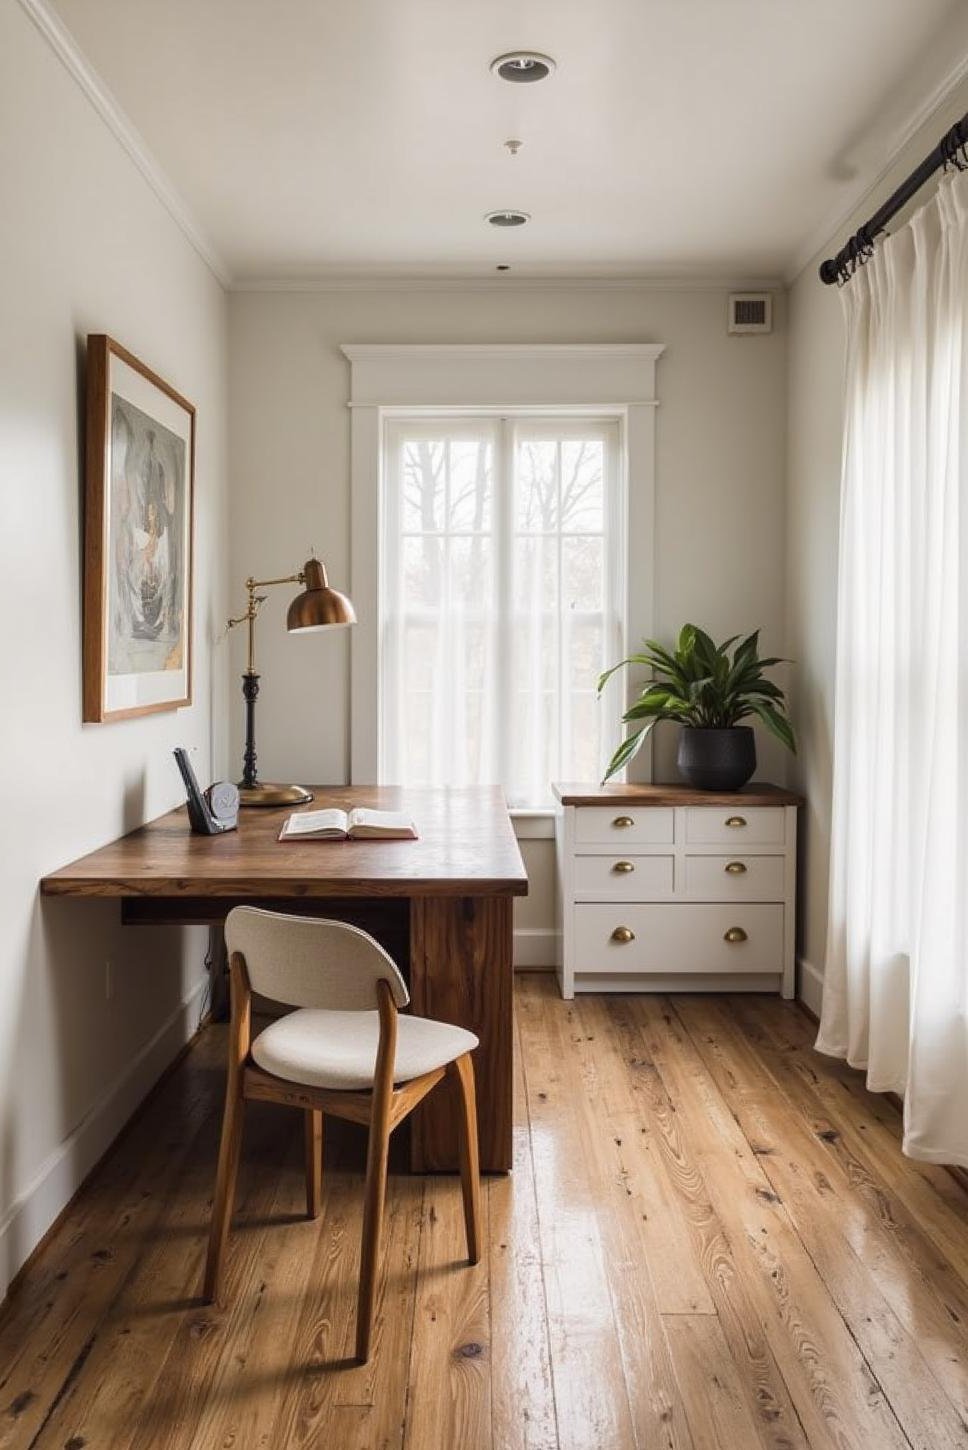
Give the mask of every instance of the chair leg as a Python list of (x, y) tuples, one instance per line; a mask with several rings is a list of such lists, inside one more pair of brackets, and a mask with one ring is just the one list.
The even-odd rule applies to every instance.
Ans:
[(479, 1263), (481, 1247), (481, 1201), (476, 1093), (473, 1063), (469, 1054), (465, 1054), (451, 1063), (449, 1068), (458, 1086), (460, 1098), (460, 1165), (468, 1258), (471, 1264)]
[(241, 1091), (231, 1090), (227, 1095), (223, 1121), (203, 1289), (203, 1296), (207, 1302), (220, 1302), (223, 1288), (225, 1253), (233, 1209), (243, 1127), (244, 1103)]
[(307, 1215), (313, 1219), (318, 1218), (321, 1211), (322, 1189), (323, 1125), (323, 1114), (321, 1110), (304, 1109), (306, 1191)]
[(380, 1251), (386, 1187), (388, 1153), (390, 1132), (388, 1122), (371, 1124), (368, 1145), (365, 1196), (363, 1220), (356, 1336), (356, 1359), (362, 1363), (368, 1361)]

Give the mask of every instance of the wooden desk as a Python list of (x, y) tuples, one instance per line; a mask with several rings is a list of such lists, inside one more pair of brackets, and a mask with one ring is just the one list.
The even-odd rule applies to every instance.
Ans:
[[(512, 897), (527, 894), (527, 877), (500, 788), (402, 790), (392, 787), (315, 787), (312, 808), (362, 806), (409, 811), (420, 833), (418, 841), (278, 842), (277, 835), (289, 810), (244, 809), (238, 831), (212, 837), (191, 835), (184, 806), (42, 879), (44, 895), (119, 898), (125, 923), (221, 923), (233, 905), (248, 903), (353, 921), (371, 931), (392, 952), (408, 980), (414, 1013), (463, 1025), (478, 1034), (481, 1044), (476, 1057), (482, 1169), (507, 1172), (511, 1164), (512, 1016)], [(456, 1125), (449, 1094), (438, 1091), (413, 1116), (411, 1160), (415, 1172), (456, 1169)]]

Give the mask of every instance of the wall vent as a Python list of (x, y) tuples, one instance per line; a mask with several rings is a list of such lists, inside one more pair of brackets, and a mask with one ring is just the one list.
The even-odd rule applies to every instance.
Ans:
[(729, 295), (728, 332), (734, 334), (767, 333), (772, 332), (772, 297), (770, 293), (738, 293)]

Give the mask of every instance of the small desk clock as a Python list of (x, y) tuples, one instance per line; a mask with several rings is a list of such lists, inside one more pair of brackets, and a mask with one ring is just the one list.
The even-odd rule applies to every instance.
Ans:
[(236, 829), (238, 823), (239, 789), (231, 782), (217, 782), (202, 793), (186, 750), (182, 747), (176, 747), (173, 752), (187, 792), (187, 806), (191, 828), (194, 833), (209, 835)]

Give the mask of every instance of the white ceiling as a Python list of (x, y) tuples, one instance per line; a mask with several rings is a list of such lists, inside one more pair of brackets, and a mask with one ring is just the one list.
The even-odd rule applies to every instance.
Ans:
[[(898, 141), (966, 68), (968, 5), (958, 0), (399, 0), (54, 0), (54, 7), (235, 280), (362, 276), (485, 276), (507, 261), (514, 276), (780, 276), (821, 242), (883, 167)], [(557, 58), (558, 75), (535, 86), (511, 86), (492, 77), (487, 64), (497, 53), (530, 46)], [(483, 213), (507, 205), (532, 212), (532, 224), (511, 233), (486, 226)], [(501, 144), (511, 136), (525, 143), (515, 158)]]

